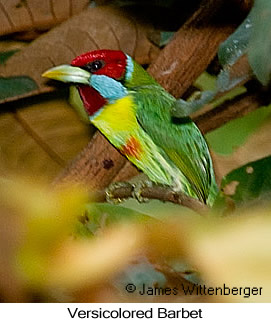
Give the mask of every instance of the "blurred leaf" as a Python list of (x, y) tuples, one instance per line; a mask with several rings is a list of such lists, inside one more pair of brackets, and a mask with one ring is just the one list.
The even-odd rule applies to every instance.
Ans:
[(221, 187), (225, 194), (228, 196), (238, 205), (244, 204), (254, 200), (262, 201), (267, 199), (270, 200), (271, 198), (271, 156), (266, 158), (249, 163), (231, 172), (222, 180)]
[[(4, 258), (4, 264), (11, 262), (12, 270), (16, 273), (16, 277), (23, 285), (26, 290), (30, 291), (34, 290), (40, 293), (61, 289), (72, 289), (81, 288), (87, 285), (93, 286), (97, 283), (103, 282), (111, 276), (115, 274), (126, 265), (136, 253), (142, 242), (141, 238), (142, 234), (140, 228), (120, 225), (110, 230), (104, 230), (103, 234), (89, 240), (85, 239), (71, 239), (71, 234), (87, 199), (87, 193), (81, 188), (67, 187), (57, 190), (39, 185), (29, 180), (0, 178), (0, 201), (1, 211), (3, 206), (13, 211), (12, 218), (5, 230), (17, 230), (20, 234), (20, 238), (15, 245), (16, 251)], [(1, 213), (0, 220), (2, 225), (5, 214)], [(14, 228), (10, 227), (12, 223)]]
[(19, 50), (14, 49), (16, 50), (11, 50), (4, 52), (0, 52), (0, 64), (4, 64), (10, 57), (18, 51)]
[(128, 208), (117, 205), (113, 205), (106, 203), (92, 203), (85, 206), (84, 220), (85, 226), (90, 233), (95, 234), (99, 230), (104, 229), (104, 228), (113, 224), (121, 223), (129, 221), (140, 222), (150, 219), (150, 217), (148, 216)]
[(43, 1), (35, 0), (30, 0), (26, 1), (22, 0), (17, 1), (3, 0), (1, 1), (0, 16), (1, 21), (0, 30), (0, 36), (8, 34), (30, 30), (32, 31), (36, 29), (41, 30), (46, 30), (78, 13), (88, 6), (90, 0), (73, 0), (69, 1), (65, 0), (51, 1), (47, 0)]
[[(222, 68), (216, 79), (216, 84), (214, 88), (206, 90), (200, 93), (194, 98), (192, 100), (186, 101), (182, 99), (178, 99), (172, 109), (172, 115), (176, 117), (184, 117), (196, 112), (205, 105), (223, 95), (223, 100), (225, 100), (224, 95), (238, 86), (241, 86), (243, 83), (251, 78), (251, 70), (246, 55), (248, 43), (252, 27), (250, 15), (249, 15), (233, 34), (232, 34), (219, 46), (218, 57)], [(234, 95), (230, 94), (231, 98)]]
[[(216, 174), (219, 181), (230, 172), (246, 164), (266, 157), (271, 155), (270, 126), (271, 128), (271, 115), (270, 112), (263, 121), (260, 114), (259, 116), (261, 122), (258, 127), (254, 130), (238, 148), (234, 149), (230, 155), (223, 155), (215, 153), (212, 154), (213, 159), (216, 170)], [(229, 141), (236, 141), (236, 139), (230, 135), (234, 132), (238, 137), (238, 131), (235, 130), (241, 129), (246, 126), (246, 124), (241, 123), (239, 127), (237, 123), (235, 127), (230, 127), (227, 132), (217, 132), (217, 148), (220, 141), (220, 146), (227, 145), (229, 136)], [(249, 118), (248, 125), (253, 124), (252, 120)], [(258, 115), (256, 114), (254, 119), (257, 125), (257, 119)], [(242, 130), (241, 134), (246, 134), (246, 131)], [(270, 111), (269, 107), (265, 107), (267, 111)], [(259, 110), (265, 109), (264, 107)], [(211, 139), (214, 140), (215, 136)]]
[[(252, 212), (247, 211), (246, 214), (241, 214), (237, 217), (233, 217), (216, 220), (199, 222), (190, 228), (189, 242), (186, 246), (190, 261), (198, 268), (202, 275), (206, 285), (213, 288), (218, 287), (238, 288), (238, 293), (221, 296), (210, 296), (208, 301), (239, 302), (270, 302), (271, 298), (271, 285), (270, 281), (271, 261), (271, 230), (270, 209), (265, 211), (255, 210)], [(258, 293), (252, 293), (252, 288), (257, 288)]]
[(249, 137), (251, 135), (268, 119), (271, 115), (271, 105), (258, 109), (243, 117), (231, 121), (227, 123), (221, 127), (207, 134), (206, 138), (212, 150), (213, 150), (217, 153), (224, 155), (228, 155), (232, 154), (234, 150), (243, 145)]
[(87, 239), (93, 237), (93, 233), (89, 230), (85, 224), (86, 223), (82, 223), (82, 218), (81, 216), (81, 221), (78, 221), (75, 226), (73, 232), (73, 233), (76, 238), (80, 237), (81, 238), (85, 238)]
[[(10, 58), (4, 66), (0, 64), (0, 73), (2, 77), (27, 76), (34, 80), (38, 86), (38, 90), (17, 95), (11, 93), (11, 96), (1, 101), (12, 101), (23, 97), (55, 90), (54, 83), (49, 84), (47, 79), (40, 77), (43, 72), (53, 66), (71, 62), (74, 57), (85, 52), (100, 48), (119, 49), (133, 56), (139, 63), (148, 64), (158, 54), (159, 49), (150, 42), (147, 38), (147, 32), (154, 29), (151, 26), (138, 22), (120, 9), (108, 7), (103, 7), (89, 8), (83, 12), (73, 17), (37, 39)], [(109, 22), (104, 25), (104, 21)]]
[(152, 218), (159, 220), (166, 221), (168, 216), (172, 216), (183, 217), (200, 216), (196, 213), (192, 210), (185, 207), (168, 202), (163, 202), (156, 200), (151, 200), (146, 203), (140, 203), (134, 199), (130, 199), (123, 202), (122, 205), (127, 208), (135, 210), (136, 212), (143, 213)]
[(271, 15), (271, 2), (268, 0), (255, 0), (254, 6), (251, 12), (251, 19), (254, 27), (252, 33), (249, 43), (249, 47), (248, 54), (250, 64), (252, 67), (253, 71), (259, 80), (263, 85), (267, 85), (269, 83), (271, 75)]
[(35, 183), (30, 180), (14, 178), (0, 178), (0, 205), (12, 210), (20, 226), (16, 229), (20, 232), (21, 238), (16, 250), (16, 257), (13, 261), (18, 278), (20, 278), (28, 288), (32, 286), (39, 286), (43, 284), (43, 279), (45, 274), (48, 269), (48, 262), (54, 253), (58, 246), (72, 231), (72, 229), (77, 220), (77, 215), (80, 213), (82, 205), (87, 201), (87, 194), (79, 187), (75, 188), (71, 187), (59, 190), (53, 190), (39, 184)]
[(44, 286), (51, 289), (61, 288), (69, 290), (74, 290), (87, 286), (94, 286), (98, 283), (104, 283), (121, 270), (124, 266), (128, 264), (135, 255), (142, 242), (143, 237), (141, 231), (136, 226), (119, 225), (119, 226), (110, 228), (101, 235), (95, 239), (75, 240), (77, 241), (66, 240), (51, 259), (45, 273), (46, 280), (39, 282)]
[[(149, 238), (148, 245), (153, 247), (152, 254), (156, 258), (157, 262), (167, 256), (172, 256), (172, 250), (176, 250), (176, 255), (173, 259), (179, 259), (182, 257), (201, 274), (201, 285), (215, 289), (219, 287), (223, 289), (224, 285), (229, 288), (238, 288), (238, 293), (221, 296), (219, 291), (210, 296), (204, 301), (211, 302), (217, 301), (232, 302), (270, 302), (271, 296), (270, 271), (271, 269), (271, 251), (270, 247), (271, 243), (271, 230), (270, 209), (263, 211), (255, 208), (254, 211), (244, 213), (234, 217), (222, 218), (217, 217), (186, 219), (171, 221), (172, 219), (160, 226), (160, 224), (154, 224), (149, 230), (147, 234)], [(261, 288), (261, 295), (252, 294), (252, 287)], [(162, 249), (163, 257), (159, 256)]]
[(34, 80), (29, 77), (25, 76), (19, 76), (15, 77), (3, 78), (1, 76), (0, 81), (0, 86), (1, 90), (0, 95), (0, 100), (4, 100), (7, 98), (20, 96), (27, 93), (32, 92), (38, 89), (38, 87)]
[[(27, 224), (27, 229), (25, 239), (31, 246), (32, 242), (34, 248), (38, 247), (37, 243), (49, 248), (54, 245), (55, 241), (60, 239), (64, 231), (64, 235), (70, 232), (74, 224), (77, 220), (77, 215), (82, 210), (82, 206), (87, 200), (87, 195), (82, 188), (66, 187), (59, 190), (54, 190), (50, 189), (44, 185), (38, 184), (29, 179), (13, 178), (8, 178), (0, 177), (1, 205), (6, 205), (20, 214), (25, 220)], [(43, 230), (46, 226), (47, 230)]]
[(7, 39), (5, 38), (0, 40), (0, 53), (10, 52), (14, 51), (18, 51), (27, 46), (27, 43), (20, 41), (16, 41), (12, 39)]
[[(0, 183), (0, 202), (16, 212), (17, 224), (10, 213), (6, 220), (11, 220), (6, 228), (20, 231), (21, 235), (15, 245), (16, 255), (9, 253), (8, 261), (15, 267), (16, 275), (28, 293), (34, 290), (37, 295), (53, 295), (65, 293), (62, 299), (74, 300), (73, 295), (81, 294), (81, 301), (88, 299), (93, 301), (97, 300), (97, 291), (101, 300), (111, 300), (102, 292), (111, 283), (121, 291), (121, 300), (136, 300), (135, 295), (127, 294), (124, 290), (126, 283), (133, 283), (138, 287), (144, 283), (154, 287), (170, 286), (178, 288), (178, 295), (173, 298), (157, 296), (153, 298), (140, 298), (144, 301), (156, 300), (193, 301), (229, 301), (233, 302), (270, 301), (271, 294), (270, 273), (271, 268), (270, 245), (271, 230), (269, 208), (264, 211), (258, 210), (234, 217), (225, 218), (209, 217), (193, 217), (180, 218), (168, 216), (167, 221), (151, 221), (147, 224), (119, 223), (104, 230), (91, 239), (71, 239), (70, 234), (87, 196), (83, 191), (70, 188), (63, 191), (52, 191), (25, 181), (13, 181), (1, 178)], [(187, 283), (183, 278), (183, 270), (189, 277), (189, 267), (182, 267), (183, 260), (200, 273), (201, 281), (195, 280), (196, 286), (200, 283), (212, 288), (221, 287), (225, 284), (229, 288), (237, 287), (243, 294), (220, 297), (220, 294), (203, 297), (195, 294), (182, 296), (182, 292)], [(252, 295), (251, 290), (254, 287), (262, 288), (262, 296)], [(164, 263), (169, 259), (175, 270)], [(92, 298), (82, 297), (85, 291), (88, 295), (93, 293)], [(146, 255), (151, 258), (151, 263), (147, 260)], [(1, 216), (1, 224), (6, 223)], [(13, 285), (15, 280), (7, 280)], [(191, 290), (194, 285), (189, 285)]]

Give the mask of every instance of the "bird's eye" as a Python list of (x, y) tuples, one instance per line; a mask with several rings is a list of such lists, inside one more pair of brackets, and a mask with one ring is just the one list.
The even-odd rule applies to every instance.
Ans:
[(83, 68), (84, 69), (90, 72), (91, 73), (93, 73), (97, 71), (103, 67), (104, 66), (104, 62), (100, 60), (95, 60), (97, 61), (94, 61), (85, 65)]

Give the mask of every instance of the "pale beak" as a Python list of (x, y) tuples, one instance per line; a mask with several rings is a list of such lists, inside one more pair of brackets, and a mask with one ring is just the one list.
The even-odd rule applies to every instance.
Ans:
[(42, 74), (42, 77), (46, 77), (52, 79), (68, 83), (71, 83), (90, 84), (91, 73), (88, 72), (78, 67), (76, 67), (68, 65), (59, 65), (61, 66), (54, 67), (48, 70)]

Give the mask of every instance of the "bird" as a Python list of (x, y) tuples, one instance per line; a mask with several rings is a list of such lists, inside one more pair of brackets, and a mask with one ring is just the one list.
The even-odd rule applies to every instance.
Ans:
[(51, 68), (42, 74), (43, 77), (60, 81), (70, 83), (73, 97), (72, 101), (77, 108), (82, 107), (87, 118), (109, 141), (116, 148), (124, 155), (154, 183), (171, 187), (176, 192), (181, 192), (212, 207), (217, 193), (217, 187), (210, 153), (205, 139), (196, 125), (189, 117), (179, 118), (172, 117), (171, 110), (176, 103), (176, 99), (161, 86), (156, 81), (147, 71), (130, 56), (120, 50), (100, 49), (82, 54), (74, 58), (69, 65), (61, 65)]

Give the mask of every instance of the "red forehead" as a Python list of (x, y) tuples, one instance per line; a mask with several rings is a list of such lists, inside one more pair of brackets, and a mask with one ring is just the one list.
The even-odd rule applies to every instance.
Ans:
[(101, 60), (105, 63), (103, 67), (93, 73), (95, 74), (104, 75), (118, 80), (123, 78), (125, 74), (126, 66), (126, 60), (127, 60), (126, 56), (122, 51), (110, 50), (96, 50), (81, 55), (76, 57), (71, 63), (71, 65), (79, 67), (87, 64), (97, 60)]
[(76, 57), (76, 58), (72, 60), (71, 65), (76, 66), (82, 66), (86, 65), (86, 64), (96, 60), (102, 60), (106, 62), (104, 63), (112, 63), (119, 64), (123, 65), (126, 61), (126, 55), (121, 51), (113, 50), (109, 50), (103, 49), (105, 50), (97, 50), (85, 53)]

